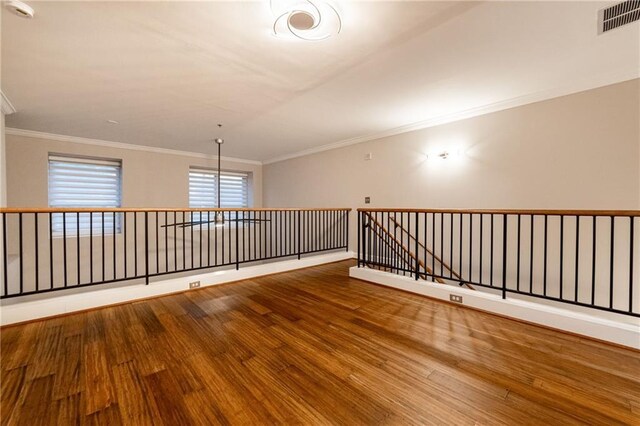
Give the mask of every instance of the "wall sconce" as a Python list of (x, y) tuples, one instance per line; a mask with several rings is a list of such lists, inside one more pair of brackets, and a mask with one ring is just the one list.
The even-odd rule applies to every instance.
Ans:
[(446, 160), (450, 158), (454, 158), (458, 157), (462, 155), (460, 151), (456, 151), (452, 153), (448, 151), (440, 151), (442, 152), (426, 154), (425, 157), (428, 160)]

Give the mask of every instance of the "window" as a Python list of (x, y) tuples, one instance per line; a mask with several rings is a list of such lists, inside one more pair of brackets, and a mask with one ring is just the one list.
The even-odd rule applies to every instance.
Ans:
[[(217, 208), (217, 171), (197, 168), (191, 168), (189, 174), (189, 206), (192, 208)], [(245, 173), (222, 171), (221, 176), (220, 188), (221, 192), (220, 197), (220, 203), (222, 208), (244, 208), (248, 207), (249, 175)], [(199, 220), (197, 215), (193, 214), (193, 220)]]
[[(121, 206), (121, 161), (93, 159), (49, 155), (49, 185), (48, 189), (49, 206), (53, 208), (115, 208)], [(66, 234), (71, 235), (77, 234), (79, 224), (80, 234), (88, 234), (92, 226), (95, 233), (101, 233), (103, 228), (102, 215), (95, 212), (91, 221), (89, 213), (81, 213), (78, 224), (78, 215), (71, 213), (64, 214), (59, 213), (52, 215), (52, 227), (54, 233), (62, 233), (66, 224)], [(105, 233), (120, 232), (120, 214), (116, 214), (106, 213), (104, 217), (104, 225)]]

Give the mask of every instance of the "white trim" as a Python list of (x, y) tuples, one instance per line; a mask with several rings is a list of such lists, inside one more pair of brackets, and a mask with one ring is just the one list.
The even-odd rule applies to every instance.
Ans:
[[(34, 138), (90, 145), (132, 150), (150, 152), (163, 154), (184, 156), (197, 158), (214, 159), (218, 156), (201, 153), (154, 147), (110, 141), (63, 135), (13, 128), (6, 128), (6, 134)], [(232, 162), (256, 165), (262, 165), (260, 161), (221, 156), (221, 160), (225, 161)]]
[(640, 328), (637, 324), (624, 323), (594, 316), (588, 314), (513, 298), (503, 300), (500, 296), (462, 288), (453, 288), (449, 286), (426, 281), (415, 281), (415, 279), (366, 268), (351, 267), (349, 273), (351, 277), (442, 300), (449, 301), (450, 294), (463, 295), (464, 305), (505, 316), (606, 341), (640, 350)]
[(640, 78), (640, 69), (631, 69), (595, 78), (588, 81), (574, 82), (569, 85), (513, 98), (454, 113), (447, 114), (380, 132), (348, 139), (264, 160), (261, 164), (265, 165), (314, 154), (374, 140), (454, 122), (487, 114), (556, 98), (627, 81)]
[(12, 113), (18, 112), (17, 111), (8, 98), (1, 90), (0, 92), (0, 104), (2, 114), (7, 115), (14, 114)]
[(48, 297), (37, 300), (21, 301), (17, 299), (5, 299), (0, 307), (0, 325), (6, 325), (90, 309), (164, 295), (188, 290), (189, 282), (200, 281), (203, 287), (237, 281), (319, 265), (353, 258), (354, 253), (342, 251), (328, 254), (311, 256), (298, 259), (280, 261), (252, 266), (244, 266), (237, 270), (233, 269), (186, 276), (159, 281), (151, 281), (150, 286), (142, 283), (113, 288), (106, 288), (102, 286), (94, 287), (75, 294), (59, 294), (49, 293)]

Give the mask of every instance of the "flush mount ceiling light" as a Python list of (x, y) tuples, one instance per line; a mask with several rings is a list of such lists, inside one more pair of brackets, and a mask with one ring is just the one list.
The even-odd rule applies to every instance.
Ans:
[(5, 2), (5, 7), (13, 13), (21, 17), (29, 19), (34, 17), (34, 9), (28, 5), (18, 0), (10, 0)]
[(324, 0), (270, 0), (271, 10), (275, 18), (273, 29), (274, 35), (284, 38), (296, 38), (309, 41), (321, 41), (340, 33), (342, 25), (340, 16), (335, 8), (328, 2)]

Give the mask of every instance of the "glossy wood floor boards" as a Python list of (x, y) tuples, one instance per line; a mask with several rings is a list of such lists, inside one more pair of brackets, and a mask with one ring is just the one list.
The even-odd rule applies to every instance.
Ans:
[(1, 424), (8, 425), (129, 424), (133, 425), (244, 424), (364, 424), (506, 424), (640, 424), (640, 357), (637, 353), (348, 278), (349, 261), (225, 285), (2, 329), (1, 338)]

